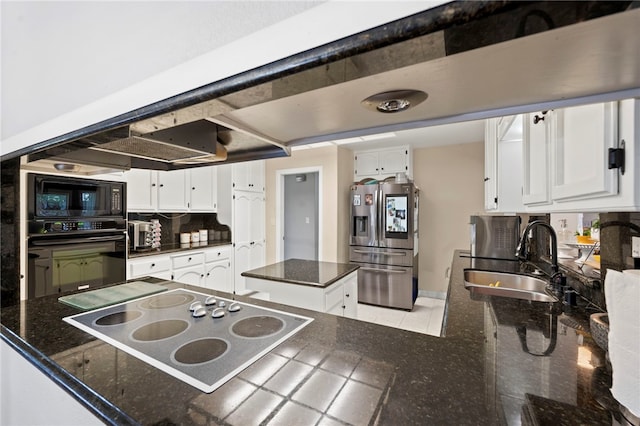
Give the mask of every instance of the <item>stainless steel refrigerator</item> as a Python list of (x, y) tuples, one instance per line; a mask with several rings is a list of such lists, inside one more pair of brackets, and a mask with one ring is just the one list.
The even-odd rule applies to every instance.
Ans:
[(350, 193), (351, 200), (350, 241), (350, 262), (361, 266), (358, 272), (358, 302), (369, 304), (408, 310), (412, 310), (418, 291), (418, 189), (411, 183), (381, 183), (368, 185), (352, 185)]

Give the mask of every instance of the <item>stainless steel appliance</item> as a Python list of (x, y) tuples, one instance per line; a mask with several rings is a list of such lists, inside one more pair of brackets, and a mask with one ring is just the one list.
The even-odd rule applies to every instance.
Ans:
[(470, 242), (471, 256), (483, 258), (516, 260), (516, 249), (520, 236), (520, 228), (521, 220), (519, 216), (470, 216)]
[(27, 297), (32, 298), (125, 281), (126, 257), (125, 208), (126, 184), (118, 182), (30, 174), (27, 178), (27, 226), (28, 232)]
[(351, 190), (350, 249), (350, 262), (359, 265), (358, 278), (359, 302), (402, 309), (411, 310), (417, 296), (418, 280), (418, 190), (412, 183), (383, 183), (368, 185), (352, 185)]
[(153, 240), (153, 224), (150, 222), (133, 220), (128, 222), (129, 238), (131, 250), (143, 250), (152, 248)]
[[(214, 298), (209, 295), (184, 289), (176, 289), (170, 291), (68, 317), (65, 321), (205, 392), (212, 392), (265, 354), (309, 324), (313, 319), (297, 315), (222, 298)], [(200, 307), (194, 307), (198, 301)]]

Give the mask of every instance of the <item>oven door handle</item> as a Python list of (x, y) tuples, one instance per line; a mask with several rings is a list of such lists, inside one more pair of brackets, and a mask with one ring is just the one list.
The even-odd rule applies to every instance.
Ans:
[(360, 267), (359, 269), (364, 271), (371, 272), (383, 273), (394, 274), (403, 274), (407, 272), (407, 270), (391, 269), (372, 268), (368, 267)]
[(120, 235), (100, 236), (92, 237), (70, 238), (61, 239), (41, 240), (31, 240), (29, 245), (36, 246), (50, 246), (57, 245), (74, 244), (92, 242), (122, 241), (126, 238), (124, 234)]

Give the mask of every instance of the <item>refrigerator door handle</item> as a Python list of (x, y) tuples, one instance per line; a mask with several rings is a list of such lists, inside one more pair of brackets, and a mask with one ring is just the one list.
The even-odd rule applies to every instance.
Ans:
[(403, 274), (407, 272), (407, 270), (391, 269), (370, 268), (368, 267), (360, 267), (359, 269), (364, 271), (381, 273), (394, 274)]
[(396, 252), (378, 251), (374, 251), (358, 250), (356, 249), (352, 251), (358, 254), (373, 255), (377, 255), (398, 256), (406, 256), (406, 252)]

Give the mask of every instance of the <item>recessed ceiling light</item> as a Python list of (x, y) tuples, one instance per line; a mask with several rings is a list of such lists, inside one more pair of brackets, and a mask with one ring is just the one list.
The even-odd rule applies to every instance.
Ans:
[(422, 91), (416, 90), (395, 90), (397, 91), (392, 91), (375, 94), (363, 100), (361, 104), (369, 110), (385, 113), (395, 113), (405, 111), (421, 103), (428, 98), (428, 94)]

